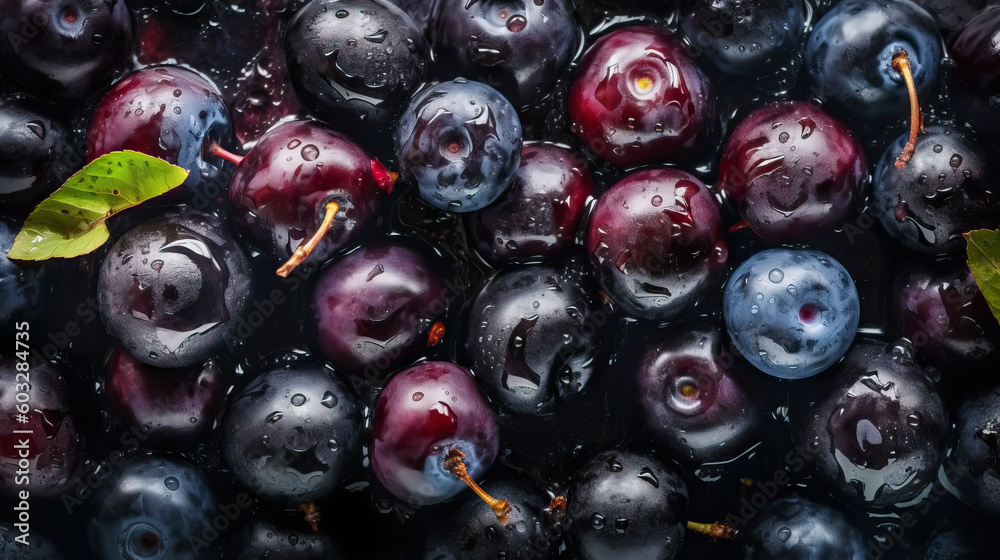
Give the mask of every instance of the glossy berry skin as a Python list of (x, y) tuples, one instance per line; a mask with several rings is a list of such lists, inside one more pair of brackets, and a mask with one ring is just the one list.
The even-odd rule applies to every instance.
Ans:
[(521, 124), (512, 104), (489, 85), (460, 78), (429, 87), (414, 97), (398, 121), (395, 136), (395, 146), (402, 175), (416, 183), (422, 199), (435, 208), (455, 212), (470, 212), (484, 208), (496, 200), (512, 183), (520, 161), (522, 142)]
[(745, 560), (768, 560), (782, 558), (794, 558), (804, 560), (862, 560), (866, 558), (867, 547), (863, 533), (850, 523), (841, 510), (793, 494), (767, 504), (751, 518), (746, 526), (739, 528), (739, 537), (745, 549)]
[(725, 289), (723, 314), (730, 337), (739, 352), (755, 367), (768, 374), (785, 379), (799, 379), (815, 375), (827, 369), (845, 354), (853, 341), (860, 317), (860, 302), (854, 282), (845, 269), (833, 258), (820, 251), (782, 248), (766, 250), (756, 254), (740, 265), (733, 273)]
[(335, 548), (329, 536), (325, 534), (311, 531), (303, 532), (288, 529), (266, 520), (256, 518), (227, 547), (232, 554), (224, 557), (239, 560), (338, 560), (344, 557), (334, 552)]
[(120, 81), (105, 95), (93, 114), (87, 134), (87, 156), (89, 161), (113, 151), (132, 150), (162, 159), (190, 172), (183, 185), (196, 191), (205, 181), (219, 178), (221, 160), (204, 158), (204, 148), (207, 141), (214, 140), (226, 146), (231, 135), (231, 124), (228, 111), (216, 86), (198, 73), (176, 66), (161, 66), (147, 68), (134, 73)]
[(98, 301), (102, 319), (111, 337), (139, 362), (159, 367), (182, 367), (201, 362), (224, 351), (227, 337), (236, 327), (251, 296), (251, 272), (249, 263), (240, 248), (217, 217), (191, 209), (184, 209), (145, 222), (122, 235), (111, 247), (100, 268), (98, 283)]
[(33, 203), (35, 198), (46, 196), (66, 178), (56, 171), (54, 163), (65, 150), (68, 139), (63, 125), (46, 110), (21, 95), (0, 93), (0, 202), (13, 202), (19, 199), (28, 199)]
[(494, 86), (519, 110), (529, 107), (538, 100), (551, 94), (557, 81), (566, 70), (582, 39), (582, 31), (574, 16), (573, 4), (566, 0), (512, 3), (501, 0), (482, 0), (475, 2), (434, 2), (427, 32), (441, 73), (449, 77), (474, 78)]
[(575, 243), (575, 238), (584, 214), (587, 202), (594, 193), (594, 183), (586, 162), (573, 152), (553, 144), (532, 144), (522, 148), (521, 162), (512, 185), (494, 204), (468, 216), (469, 231), (479, 253), (490, 263), (499, 267), (509, 263), (546, 261), (553, 262), (564, 256)]
[(853, 118), (869, 121), (882, 122), (908, 115), (909, 101), (903, 75), (892, 67), (892, 57), (902, 50), (906, 51), (919, 98), (923, 99), (936, 86), (943, 42), (933, 18), (922, 8), (908, 0), (844, 0), (836, 5), (819, 20), (808, 39), (804, 65), (815, 86), (817, 94), (831, 101), (837, 108)]
[(965, 378), (997, 357), (997, 348), (1000, 343), (1000, 328), (968, 267), (964, 261), (935, 264), (914, 261), (901, 269), (896, 281), (893, 314), (902, 332), (917, 348), (921, 355), (944, 373)]
[(915, 499), (935, 478), (945, 452), (949, 424), (947, 411), (935, 387), (913, 360), (912, 348), (906, 344), (888, 345), (880, 342), (857, 341), (844, 359), (817, 384), (808, 396), (795, 400), (790, 411), (792, 431), (795, 443), (807, 449), (815, 465), (814, 479), (839, 499), (868, 508), (880, 509)]
[(150, 437), (156, 441), (189, 442), (205, 437), (214, 426), (216, 417), (229, 387), (221, 365), (212, 360), (185, 368), (157, 368), (137, 361), (122, 349), (115, 347), (107, 362), (104, 386), (110, 407), (133, 426), (144, 426), (151, 430)]
[(955, 462), (960, 477), (957, 483), (958, 495), (966, 504), (990, 516), (1000, 515), (1000, 448), (998, 438), (1000, 431), (1000, 387), (994, 383), (974, 391), (959, 405), (955, 422), (957, 438), (951, 460)]
[(412, 504), (421, 505), (440, 503), (467, 489), (466, 484), (444, 469), (445, 457), (451, 449), (458, 449), (465, 454), (464, 462), (470, 477), (478, 481), (490, 467), (497, 455), (499, 443), (499, 428), (494, 415), (469, 371), (453, 363), (432, 361), (422, 363), (400, 372), (390, 379), (379, 397), (373, 418), (370, 456), (372, 468), (381, 484), (396, 497)]
[(750, 1), (734, 0), (715, 1), (701, 0), (685, 0), (681, 5), (681, 28), (690, 40), (695, 51), (703, 55), (714, 66), (727, 75), (741, 78), (773, 72), (773, 66), (786, 59), (797, 46), (805, 28), (806, 18), (804, 3), (799, 0), (754, 0)]
[(569, 111), (573, 131), (598, 157), (620, 166), (629, 167), (647, 163), (684, 162), (697, 153), (713, 130), (716, 119), (714, 93), (708, 78), (688, 55), (681, 41), (667, 31), (648, 27), (630, 27), (614, 31), (598, 39), (584, 55), (570, 90)]
[(202, 535), (206, 527), (219, 512), (217, 502), (210, 484), (202, 472), (186, 462), (153, 456), (142, 456), (128, 461), (109, 474), (99, 491), (100, 497), (95, 500), (96, 510), (89, 522), (88, 537), (90, 548), (102, 558), (167, 558), (181, 560), (192, 560), (212, 550), (194, 546), (202, 539), (190, 539), (191, 536)]
[(313, 300), (319, 348), (333, 364), (349, 373), (364, 373), (367, 378), (384, 378), (386, 374), (414, 359), (428, 344), (428, 335), (434, 322), (445, 317), (450, 304), (459, 295), (449, 291), (439, 270), (418, 251), (402, 245), (371, 245), (357, 250), (325, 269), (317, 284)]
[(587, 389), (595, 377), (602, 348), (600, 325), (608, 321), (584, 274), (570, 270), (538, 266), (529, 266), (499, 273), (485, 285), (472, 303), (469, 314), (466, 346), (477, 381), (492, 401), (517, 414), (542, 415), (551, 413)]
[(0, 73), (19, 87), (38, 96), (54, 100), (79, 102), (111, 81), (112, 74), (124, 66), (131, 41), (131, 19), (125, 0), (74, 0), (67, 2), (20, 0), (9, 0), (0, 5), (0, 34), (4, 39), (0, 44)]
[(29, 544), (26, 546), (14, 539), (21, 536), (21, 532), (10, 523), (0, 520), (0, 559), (5, 560), (64, 560), (55, 544), (50, 540), (32, 530), (30, 535)]
[(925, 134), (918, 134), (913, 158), (903, 168), (895, 167), (895, 160), (905, 143), (906, 134), (890, 144), (876, 165), (873, 175), (873, 204), (877, 218), (887, 233), (908, 248), (926, 254), (956, 253), (964, 251), (965, 243), (962, 233), (977, 229), (995, 229), (1000, 223), (1000, 196), (994, 193), (997, 175), (992, 153), (968, 134), (958, 129), (939, 127), (928, 127)]
[(380, 0), (312, 0), (296, 13), (286, 30), (285, 47), (291, 80), (304, 104), (325, 121), (338, 128), (366, 138), (387, 137), (391, 132), (387, 129), (391, 121), (426, 77), (428, 65), (428, 47), (422, 33), (406, 13), (390, 3)]
[(361, 406), (344, 381), (320, 364), (305, 364), (265, 371), (232, 398), (222, 423), (222, 452), (236, 479), (256, 494), (271, 500), (289, 503), (306, 503), (327, 497), (341, 486), (360, 464), (360, 453), (364, 438)]
[(720, 162), (719, 188), (723, 190), (739, 214), (766, 243), (804, 242), (812, 237), (840, 226), (852, 216), (864, 194), (868, 179), (867, 163), (862, 148), (845, 126), (813, 105), (799, 101), (785, 101), (768, 105), (753, 112), (740, 123), (730, 136)]
[(1000, 35), (1000, 6), (986, 6), (968, 24), (955, 39), (949, 53), (955, 64), (954, 75), (955, 110), (960, 118), (974, 127), (978, 133), (994, 141), (1000, 140), (1000, 99), (995, 94), (1000, 88), (1000, 54), (993, 47)]
[(308, 241), (323, 221), (326, 203), (336, 200), (340, 205), (333, 223), (321, 242), (304, 262), (321, 263), (354, 241), (374, 221), (384, 189), (391, 188), (384, 167), (346, 136), (309, 121), (292, 121), (280, 125), (266, 134), (243, 159), (232, 178), (229, 193), (235, 223), (254, 244), (280, 262), (286, 261), (298, 246)]
[(524, 478), (484, 483), (483, 488), (489, 495), (507, 500), (511, 507), (506, 523), (501, 523), (485, 502), (473, 495), (467, 495), (458, 511), (434, 528), (427, 537), (423, 558), (432, 558), (436, 560), (493, 560), (499, 558), (510, 560), (554, 559), (559, 542), (560, 529), (552, 523), (552, 517), (547, 510), (550, 504), (549, 495)]
[(575, 558), (583, 560), (596, 560), (608, 557), (673, 559), (684, 542), (688, 495), (686, 485), (675, 472), (651, 456), (617, 451), (605, 451), (591, 458), (573, 477), (567, 497), (567, 540)]
[(586, 247), (594, 273), (605, 293), (627, 313), (638, 318), (653, 320), (669, 320), (692, 310), (722, 278), (729, 250), (722, 238), (720, 211), (707, 188), (693, 176), (675, 169), (650, 169), (633, 173), (614, 185), (599, 198), (588, 225)]
[[(26, 362), (31, 365), (26, 373), (17, 365), (25, 363), (6, 353), (0, 361), (0, 376), (11, 381), (0, 386), (0, 409), (4, 411), (0, 418), (0, 494), (9, 499), (15, 499), (22, 490), (37, 498), (56, 497), (67, 490), (74, 476), (78, 475), (85, 458), (85, 443), (80, 432), (78, 390), (72, 383), (68, 372), (50, 362)], [(27, 414), (27, 423), (18, 421), (18, 394), (28, 393), (30, 410)], [(31, 473), (26, 482), (16, 473), (20, 469)], [(24, 448), (19, 446), (28, 439), (28, 457), (23, 457)], [(30, 435), (14, 434), (15, 430), (31, 431)], [(21, 382), (30, 384), (30, 389), (26, 392)], [(26, 458), (28, 465), (24, 467), (18, 463)], [(31, 341), (22, 337), (15, 340)], [(27, 331), (33, 335), (38, 331)]]
[(635, 371), (638, 402), (645, 425), (665, 451), (680, 460), (692, 463), (720, 462), (736, 457), (758, 442), (764, 416), (763, 397), (755, 384), (755, 373), (746, 362), (735, 357), (728, 351), (728, 341), (721, 329), (708, 325), (687, 324), (658, 332), (645, 342)]
[(7, 256), (21, 225), (0, 215), (0, 329), (6, 331), (13, 328), (16, 321), (33, 318), (41, 308), (45, 286), (45, 278), (44, 267), (34, 263), (10, 260)]

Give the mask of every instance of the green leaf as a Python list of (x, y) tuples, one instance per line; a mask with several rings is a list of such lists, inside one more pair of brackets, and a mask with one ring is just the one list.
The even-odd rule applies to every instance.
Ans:
[(982, 230), (977, 230), (963, 234), (967, 242), (968, 265), (995, 318), (1000, 322), (1000, 231)]
[(105, 223), (109, 217), (164, 193), (182, 184), (188, 175), (187, 171), (157, 158), (132, 151), (118, 151), (97, 158), (71, 177), (49, 197), (38, 205), (28, 217), (17, 236), (8, 255), (10, 259), (39, 261), (54, 258), (70, 258), (93, 252), (107, 241), (109, 233)]

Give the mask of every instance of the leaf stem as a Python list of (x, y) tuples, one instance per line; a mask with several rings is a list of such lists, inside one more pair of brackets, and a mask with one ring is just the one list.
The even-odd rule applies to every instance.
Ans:
[(921, 118), (918, 99), (907, 52), (902, 50), (892, 57), (892, 67), (903, 75), (909, 97), (911, 119), (909, 137), (902, 151), (896, 160), (895, 166), (901, 168), (911, 159), (915, 151), (915, 143), (921, 124)]
[(325, 215), (322, 223), (314, 235), (305, 243), (299, 246), (285, 264), (284, 264), (275, 272), (279, 277), (285, 277), (306, 259), (318, 245), (328, 231), (339, 209), (339, 203), (335, 201), (329, 201), (325, 207)]

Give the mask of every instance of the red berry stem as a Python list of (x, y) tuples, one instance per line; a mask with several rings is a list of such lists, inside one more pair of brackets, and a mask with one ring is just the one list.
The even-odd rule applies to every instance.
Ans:
[(241, 163), (244, 157), (233, 153), (221, 147), (215, 140), (211, 140), (207, 147), (207, 151), (212, 154), (227, 161), (229, 161), (237, 165)]
[(318, 245), (329, 229), (335, 216), (339, 210), (339, 203), (335, 201), (331, 201), (326, 204), (325, 209), (325, 215), (322, 223), (316, 233), (304, 244), (300, 245), (286, 263), (279, 268), (276, 272), (278, 276), (285, 277), (306, 259)]

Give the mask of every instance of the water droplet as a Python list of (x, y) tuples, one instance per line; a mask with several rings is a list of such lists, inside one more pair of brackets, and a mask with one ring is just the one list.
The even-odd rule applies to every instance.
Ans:
[(412, 396), (412, 400), (416, 402), (420, 401), (424, 396), (425, 395), (421, 392), (415, 392)]
[(365, 40), (373, 43), (380, 44), (386, 40), (388, 33), (388, 31), (384, 29), (380, 29), (374, 33), (365, 36), (364, 38)]
[(45, 127), (43, 122), (39, 120), (31, 120), (26, 123), (26, 127), (36, 136), (41, 140), (44, 140), (46, 135)]
[(533, 309), (538, 309), (540, 306), (540, 302), (536, 301), (533, 301), (532, 305)]
[(943, 146), (939, 144), (938, 144), (933, 147), (933, 151), (936, 153), (941, 153), (943, 150)]
[(777, 533), (778, 539), (784, 542), (788, 540), (791, 536), (791, 530), (786, 527), (781, 527)]
[(816, 128), (816, 124), (814, 120), (808, 117), (803, 118), (798, 120), (798, 124), (801, 126), (800, 139), (808, 139)]
[(297, 393), (291, 397), (291, 403), (295, 406), (302, 406), (307, 400), (305, 396), (301, 393)]
[(651, 200), (651, 204), (655, 207), (659, 207), (662, 203), (663, 199), (660, 195), (654, 195)]
[(959, 154), (953, 154), (950, 160), (950, 166), (956, 170), (962, 163), (963, 159)]
[(283, 417), (283, 413), (279, 411), (275, 411), (270, 414), (266, 417), (266, 422), (271, 423), (275, 423)]
[(323, 397), (320, 402), (324, 406), (330, 409), (334, 408), (339, 402), (338, 398), (331, 391), (326, 391)]
[(790, 284), (787, 288), (786, 290), (790, 295), (795, 296), (797, 293), (797, 289), (795, 285), (794, 284)]
[(346, 45), (349, 47), (353, 47), (357, 46), (357, 40), (354, 38), (350, 38), (346, 41)]
[(771, 282), (775, 283), (779, 283), (783, 280), (784, 276), (783, 272), (779, 269), (772, 269), (769, 273), (768, 277)]
[(339, 450), (339, 445), (338, 443), (335, 439), (331, 439), (327, 442), (327, 446), (330, 450), (335, 452)]
[(786, 143), (788, 140), (790, 136), (787, 132), (782, 132), (781, 134), (780, 132), (778, 139), (780, 143)]
[(622, 472), (623, 468), (622, 464), (616, 460), (613, 460), (608, 463), (609, 470), (613, 472)]
[(506, 248), (509, 250), (513, 251), (518, 249), (518, 244), (513, 240), (509, 240), (506, 244)]
[(173, 112), (174, 113), (179, 115), (180, 113), (181, 115), (182, 109), (180, 106), (176, 106), (172, 108)]
[(625, 533), (629, 522), (627, 518), (622, 517), (615, 520), (615, 529), (617, 533), (621, 534)]
[(651, 484), (656, 488), (659, 488), (660, 483), (657, 476), (650, 468), (646, 467), (642, 467), (637, 477)]
[(506, 22), (506, 26), (509, 31), (513, 33), (518, 33), (526, 27), (527, 21), (524, 15), (516, 14), (509, 17)]
[(605, 517), (599, 513), (594, 513), (592, 516), (591, 521), (593, 528), (599, 530), (603, 529), (605, 525)]
[(288, 143), (287, 148), (291, 150), (293, 150), (297, 148), (301, 145), (301, 141), (297, 139), (293, 139)]
[(336, 17), (341, 19), (345, 18), (349, 16), (349, 12), (346, 10), (341, 9), (336, 11), (335, 14)]
[(921, 423), (922, 417), (919, 412), (913, 412), (907, 416), (907, 423), (913, 427), (917, 427)]
[(154, 270), (158, 272), (163, 268), (164, 262), (161, 260), (155, 260), (150, 263), (150, 267)]
[(759, 307), (756, 305), (754, 305), (750, 307), (750, 312), (753, 314), (757, 314), (759, 311)]
[(306, 161), (312, 161), (316, 160), (319, 156), (319, 148), (312, 144), (306, 144), (301, 150), (301, 157)]
[(167, 477), (164, 481), (164, 486), (168, 489), (172, 491), (176, 491), (179, 487), (179, 482), (177, 478), (173, 477)]

